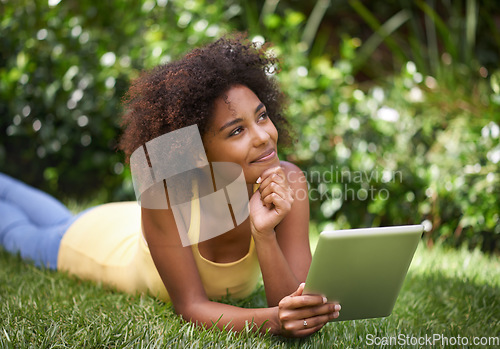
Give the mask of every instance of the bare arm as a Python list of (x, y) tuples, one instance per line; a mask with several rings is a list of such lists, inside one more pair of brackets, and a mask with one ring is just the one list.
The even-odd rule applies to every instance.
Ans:
[[(175, 311), (185, 319), (204, 327), (211, 327), (215, 322), (218, 328), (232, 328), (236, 330), (244, 329), (246, 324), (254, 324), (253, 330), (269, 331), (274, 334), (289, 336), (307, 336), (317, 331), (329, 320), (339, 315), (334, 304), (324, 302), (323, 297), (316, 295), (301, 296), (303, 285), (297, 287), (298, 280), (304, 280), (310, 263), (310, 250), (308, 238), (308, 220), (299, 214), (295, 215), (299, 221), (285, 220), (273, 231), (274, 239), (269, 243), (254, 237), (261, 264), (267, 292), (272, 296), (270, 301), (280, 305), (261, 309), (246, 309), (210, 301), (205, 292), (196, 266), (191, 248), (182, 246), (173, 215), (172, 210), (153, 210), (142, 208), (143, 229), (154, 262), (171, 298)], [(283, 273), (288, 268), (286, 283), (281, 284)], [(294, 236), (282, 232), (299, 232)], [(309, 326), (302, 324), (306, 318)], [(281, 253), (280, 257), (276, 258), (276, 253)], [(289, 229), (294, 226), (301, 229)], [(279, 264), (279, 268), (272, 267)]]
[(232, 327), (236, 330), (244, 329), (246, 324), (254, 324), (254, 331), (262, 326), (261, 330), (265, 332), (268, 328), (273, 334), (280, 334), (281, 326), (278, 319), (278, 308), (246, 309), (211, 301), (207, 298), (194, 259), (191, 248), (182, 246), (171, 210), (153, 210), (142, 208), (143, 228), (153, 260), (170, 296), (176, 313), (180, 315), (187, 320), (205, 327), (211, 327), (215, 322), (221, 330), (224, 326)]
[[(256, 192), (251, 200), (251, 214), (255, 223), (252, 227), (256, 248), (263, 277), (268, 305), (273, 306), (277, 305), (281, 299), (295, 291), (300, 283), (305, 281), (311, 261), (311, 255), (309, 241), (309, 207), (307, 183), (303, 174), (297, 166), (286, 162), (282, 162), (281, 168), (266, 170), (262, 176), (263, 180), (258, 193)], [(256, 221), (265, 215), (270, 216), (269, 221), (260, 222)], [(280, 215), (284, 216), (275, 227), (271, 221), (280, 219)]]
[(234, 306), (211, 301), (207, 301), (199, 304), (193, 304), (184, 312), (180, 314), (184, 319), (193, 322), (200, 324), (204, 327), (211, 327), (213, 323), (220, 329), (226, 328), (238, 331), (244, 330), (246, 325), (251, 326), (254, 331), (260, 330), (263, 334), (269, 329), (270, 333), (275, 334), (282, 334), (278, 319), (278, 307), (249, 309), (245, 308), (241, 308)]
[[(221, 329), (226, 328), (238, 331), (243, 330), (246, 324), (255, 325), (251, 328), (255, 331), (259, 329), (264, 333), (268, 330), (272, 334), (295, 337), (301, 337), (310, 335), (322, 328), (326, 322), (334, 318), (338, 317), (340, 308), (337, 304), (330, 303), (326, 303), (322, 297), (317, 295), (310, 295), (302, 296), (304, 284), (301, 284), (296, 291), (281, 300), (278, 307), (254, 309), (245, 309), (209, 301), (199, 304), (193, 303), (186, 313), (182, 313), (183, 318), (201, 325), (205, 327), (209, 327), (216, 323), (216, 326)], [(308, 322), (307, 328), (303, 322), (306, 318)]]
[(260, 188), (251, 198), (250, 207), (252, 234), (254, 238), (261, 268), (269, 307), (278, 304), (278, 316), (282, 335), (299, 336), (304, 336), (315, 332), (322, 328), (328, 321), (339, 316), (340, 305), (336, 303), (328, 303), (326, 298), (319, 295), (302, 295), (304, 284), (311, 262), (311, 254), (309, 242), (309, 206), (307, 182), (304, 175), (297, 166), (286, 162), (281, 162), (281, 167), (264, 171)]

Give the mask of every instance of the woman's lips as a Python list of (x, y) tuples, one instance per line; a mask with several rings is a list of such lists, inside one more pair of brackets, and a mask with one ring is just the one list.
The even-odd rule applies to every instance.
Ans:
[(265, 155), (261, 157), (256, 160), (252, 161), (252, 163), (264, 162), (272, 159), (276, 156), (276, 152), (277, 151), (273, 150), (271, 152), (266, 155)]

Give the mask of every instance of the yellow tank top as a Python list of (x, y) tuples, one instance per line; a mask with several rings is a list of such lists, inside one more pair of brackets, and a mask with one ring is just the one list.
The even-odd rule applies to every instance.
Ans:
[[(122, 202), (101, 205), (84, 214), (72, 224), (63, 237), (58, 256), (58, 269), (76, 275), (82, 279), (95, 281), (129, 293), (147, 293), (166, 301), (170, 300), (168, 293), (158, 273), (141, 232), (141, 208), (136, 202)], [(251, 239), (248, 253), (240, 260), (228, 263), (216, 263), (206, 259), (200, 254), (197, 244), (192, 245), (192, 252), (207, 295), (210, 299), (218, 299), (229, 294), (235, 298), (243, 298), (249, 295), (255, 288), (260, 276), (260, 269), (253, 239)], [(200, 214), (198, 200), (193, 200), (191, 207), (191, 223), (189, 234), (197, 234), (191, 229), (199, 229)]]

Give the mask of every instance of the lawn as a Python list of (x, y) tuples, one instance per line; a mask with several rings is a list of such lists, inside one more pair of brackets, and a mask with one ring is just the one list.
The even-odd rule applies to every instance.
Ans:
[[(250, 331), (238, 333), (229, 331), (209, 330), (203, 331), (181, 320), (173, 311), (171, 306), (148, 296), (123, 294), (89, 282), (85, 282), (63, 274), (37, 268), (0, 250), (0, 347), (34, 347), (38, 348), (53, 347), (150, 347), (269, 348), (358, 348), (393, 340), (391, 344), (382, 347), (431, 347), (428, 340), (435, 339), (434, 346), (443, 347), (476, 347), (472, 342), (476, 336), (490, 347), (497, 347), (500, 334), (500, 259), (467, 249), (452, 250), (439, 246), (429, 249), (422, 243), (418, 248), (392, 315), (387, 318), (330, 323), (318, 333), (306, 339), (290, 339), (256, 334)], [(246, 307), (264, 306), (265, 300), (262, 286), (248, 298), (238, 302), (225, 300), (230, 303)], [(424, 345), (416, 345), (418, 340)]]

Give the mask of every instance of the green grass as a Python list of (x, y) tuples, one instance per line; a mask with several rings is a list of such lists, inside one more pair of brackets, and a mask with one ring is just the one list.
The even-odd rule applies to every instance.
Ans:
[[(451, 250), (438, 246), (428, 250), (422, 243), (418, 249), (392, 315), (387, 318), (331, 323), (318, 333), (306, 339), (290, 339), (256, 334), (250, 331), (237, 333), (229, 331), (203, 330), (183, 321), (173, 312), (172, 307), (147, 296), (125, 294), (60, 273), (39, 269), (4, 251), (0, 251), (0, 348), (19, 347), (86, 347), (144, 347), (181, 348), (185, 347), (234, 348), (333, 348), (355, 348), (367, 346), (367, 335), (382, 337), (403, 335), (413, 337), (421, 337), (439, 334), (448, 337), (498, 337), (500, 333), (500, 261), (498, 257), (486, 256), (478, 251), (471, 252), (466, 249)], [(225, 301), (240, 306), (263, 306), (266, 301), (261, 287), (243, 301)]]

